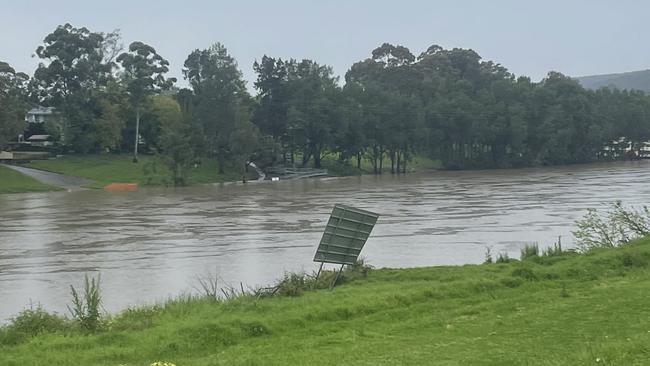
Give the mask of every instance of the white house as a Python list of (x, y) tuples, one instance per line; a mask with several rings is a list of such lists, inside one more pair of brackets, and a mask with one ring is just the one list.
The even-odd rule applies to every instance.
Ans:
[(31, 109), (27, 112), (25, 119), (28, 123), (44, 123), (50, 121), (60, 121), (60, 113), (56, 111), (55, 107), (46, 107), (38, 106)]
[(33, 146), (37, 146), (46, 147), (53, 146), (54, 143), (50, 135), (32, 135), (26, 140)]
[(63, 123), (62, 114), (53, 107), (49, 107), (37, 106), (37, 107), (30, 109), (25, 116), (25, 120), (29, 125), (27, 133), (23, 138), (19, 137), (19, 141), (23, 140), (35, 146), (51, 146), (54, 140), (48, 135), (46, 139), (38, 138), (35, 140), (30, 137), (35, 136), (41, 137), (52, 133), (60, 139), (63, 139)]

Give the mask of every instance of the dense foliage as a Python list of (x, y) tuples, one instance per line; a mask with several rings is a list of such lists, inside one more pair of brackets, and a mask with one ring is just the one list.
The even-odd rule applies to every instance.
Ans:
[[(473, 50), (432, 46), (416, 57), (407, 47), (385, 43), (371, 52), (368, 58), (352, 65), (342, 82), (329, 67), (310, 60), (286, 60), (265, 56), (254, 63), (256, 96), (251, 96), (236, 61), (221, 43), (189, 53), (182, 72), (190, 87), (186, 90), (173, 87), (175, 79), (166, 77), (168, 62), (151, 46), (136, 40), (124, 53), (118, 32), (102, 33), (65, 24), (47, 36), (35, 52), (42, 61), (31, 80), (0, 62), (0, 145), (24, 128), (21, 116), (31, 103), (55, 107), (64, 115), (61, 131), (44, 131), (60, 137), (67, 148), (78, 153), (128, 152), (140, 149), (164, 155), (177, 184), (184, 184), (185, 168), (204, 159), (216, 159), (221, 172), (227, 167), (243, 170), (246, 162), (253, 159), (263, 166), (282, 163), (320, 167), (324, 156), (333, 155), (340, 163), (359, 167), (367, 159), (377, 174), (389, 168), (392, 173), (406, 172), (408, 162), (418, 153), (437, 159), (448, 169), (516, 167), (576, 163), (638, 155), (644, 141), (650, 140), (650, 98), (640, 91), (586, 90), (575, 80), (554, 71), (537, 84), (526, 77), (516, 77), (503, 66), (483, 59)], [(633, 152), (613, 151), (631, 143)], [(623, 137), (626, 143), (611, 145)]]

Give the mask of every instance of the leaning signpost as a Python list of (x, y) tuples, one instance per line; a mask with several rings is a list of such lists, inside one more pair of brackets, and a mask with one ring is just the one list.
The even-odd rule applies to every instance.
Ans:
[(375, 213), (336, 203), (332, 212), (314, 257), (314, 262), (320, 262), (320, 266), (316, 278), (316, 282), (323, 268), (324, 263), (340, 264), (341, 266), (336, 276), (329, 287), (333, 287), (338, 279), (345, 265), (354, 265), (377, 220), (379, 215)]

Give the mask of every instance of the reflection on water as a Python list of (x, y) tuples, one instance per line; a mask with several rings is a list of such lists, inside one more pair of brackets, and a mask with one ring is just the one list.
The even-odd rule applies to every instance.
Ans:
[(403, 176), (373, 176), (191, 187), (179, 189), (149, 189), (121, 193), (98, 191), (65, 192), (0, 196), (0, 319), (5, 319), (33, 303), (42, 303), (48, 310), (65, 311), (70, 284), (79, 284), (84, 273), (101, 273), (107, 311), (114, 311), (134, 304), (149, 303), (192, 290), (194, 276), (216, 271), (226, 282), (253, 285), (267, 284), (286, 271), (311, 270), (316, 267), (311, 260), (333, 204), (343, 203), (380, 213), (380, 218), (362, 254), (377, 267), (403, 267), (482, 262), (487, 246), (495, 253), (507, 252), (516, 258), (523, 243), (537, 242), (542, 246), (552, 244), (560, 234), (564, 243), (571, 244), (572, 222), (590, 207), (598, 207), (619, 199), (628, 204), (650, 204), (650, 161), (537, 169), (451, 172), (436, 172)]

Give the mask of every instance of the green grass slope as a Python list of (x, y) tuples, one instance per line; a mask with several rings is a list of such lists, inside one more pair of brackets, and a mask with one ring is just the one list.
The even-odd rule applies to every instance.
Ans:
[[(100, 188), (112, 183), (138, 183), (142, 185), (162, 185), (170, 183), (170, 173), (166, 166), (151, 156), (141, 155), (138, 163), (133, 163), (131, 155), (70, 155), (54, 159), (33, 161), (28, 166), (34, 168), (41, 169), (58, 173), (90, 179), (94, 181), (89, 187)], [(237, 180), (241, 178), (238, 174), (227, 172), (223, 175), (217, 174), (218, 170), (217, 163), (206, 159), (201, 165), (188, 171), (189, 184), (213, 183)]]
[(40, 192), (60, 190), (59, 188), (41, 183), (12, 169), (0, 166), (0, 194), (5, 193), (17, 193)]
[(607, 87), (611, 89), (630, 90), (640, 90), (650, 94), (650, 70), (643, 70), (641, 71), (637, 71), (622, 73), (598, 75), (578, 77), (575, 79), (580, 82), (582, 86), (588, 89), (598, 89), (603, 87)]
[(105, 330), (93, 335), (72, 330), (41, 334), (31, 338), (18, 338), (7, 329), (0, 333), (0, 365), (147, 365), (157, 361), (172, 362), (177, 365), (564, 365), (649, 365), (650, 356), (650, 237), (616, 249), (598, 250), (584, 255), (570, 254), (554, 257), (533, 257), (522, 262), (394, 270), (390, 269), (374, 270), (365, 278), (346, 283), (334, 289), (309, 292), (297, 297), (244, 298), (218, 303), (205, 300), (177, 300), (158, 307), (126, 311), (113, 319)]

